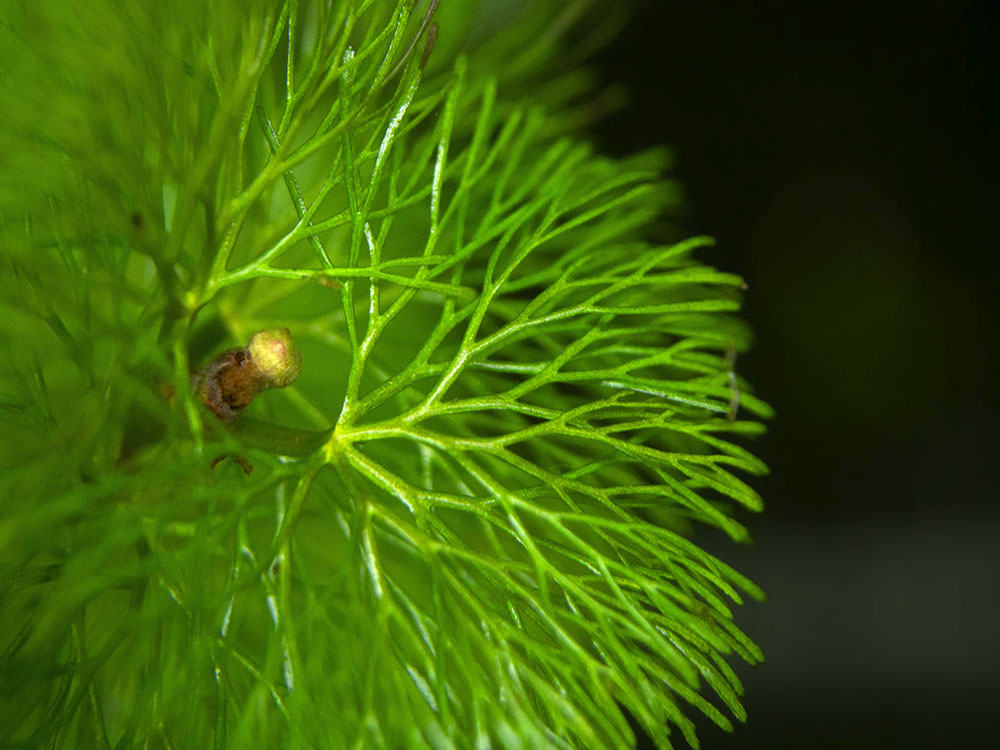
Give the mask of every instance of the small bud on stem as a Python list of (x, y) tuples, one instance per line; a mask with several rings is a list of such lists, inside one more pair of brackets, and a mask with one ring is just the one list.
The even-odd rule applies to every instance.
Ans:
[(192, 377), (192, 388), (200, 397), (205, 406), (224, 422), (229, 423), (262, 391), (272, 388), (282, 388), (288, 386), (298, 377), (301, 367), (301, 359), (287, 328), (261, 331), (253, 335), (247, 347), (225, 351)]

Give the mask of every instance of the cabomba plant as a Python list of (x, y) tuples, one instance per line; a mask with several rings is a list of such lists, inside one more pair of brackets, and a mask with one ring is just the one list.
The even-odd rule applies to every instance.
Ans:
[[(736, 317), (742, 281), (694, 260), (707, 238), (655, 243), (670, 230), (654, 225), (675, 200), (662, 151), (617, 161), (596, 154), (579, 133), (601, 104), (581, 63), (613, 23), (585, 3), (469, 4), (371, 0), (128, 3), (7, 2), (0, 13), (0, 332), (4, 363), (0, 371), (0, 733), (5, 747), (599, 748), (634, 745), (636, 726), (666, 749), (679, 731), (695, 747), (692, 713), (701, 711), (722, 727), (744, 717), (732, 656), (754, 663), (762, 654), (735, 625), (729, 603), (760, 590), (684, 536), (697, 523), (745, 540), (737, 508), (760, 509), (760, 498), (733, 472), (757, 474), (765, 467), (733, 441), (758, 433), (768, 412), (730, 365), (749, 337)], [(216, 384), (225, 363), (264, 363), (258, 330), (288, 361), (223, 409)]]

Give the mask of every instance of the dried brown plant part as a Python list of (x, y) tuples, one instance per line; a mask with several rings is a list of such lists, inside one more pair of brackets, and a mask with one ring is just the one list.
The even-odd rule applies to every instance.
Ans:
[(301, 369), (301, 357), (287, 328), (262, 331), (255, 333), (245, 348), (227, 350), (219, 355), (207, 365), (192, 376), (192, 387), (206, 407), (225, 423), (231, 423), (247, 405), (264, 390), (289, 386), (298, 376)]

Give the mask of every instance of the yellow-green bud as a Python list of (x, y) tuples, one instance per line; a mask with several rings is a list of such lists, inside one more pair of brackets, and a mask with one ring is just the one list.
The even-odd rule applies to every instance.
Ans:
[(301, 368), (301, 355), (295, 348), (289, 329), (281, 328), (257, 332), (251, 338), (247, 350), (254, 364), (263, 377), (267, 387), (280, 388), (288, 386), (299, 376)]

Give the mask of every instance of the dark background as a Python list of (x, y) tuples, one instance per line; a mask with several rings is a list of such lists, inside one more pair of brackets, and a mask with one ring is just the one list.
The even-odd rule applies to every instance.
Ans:
[(749, 520), (756, 544), (738, 549), (706, 533), (699, 540), (766, 588), (770, 602), (741, 608), (737, 619), (765, 650), (766, 663), (743, 671), (749, 720), (731, 736), (702, 721), (703, 748), (941, 748), (1000, 743), (1000, 494), (998, 490), (998, 247), (994, 219), (999, 208), (1000, 32), (991, 2), (836, 3), (750, 2), (659, 2), (649, 0), (593, 66), (604, 81), (627, 84), (631, 102), (597, 129), (600, 149), (618, 155), (665, 142), (673, 147), (689, 204), (682, 222), (692, 232), (713, 234), (719, 247), (704, 260), (747, 279), (746, 312), (758, 340), (737, 368), (778, 411), (767, 438), (754, 446), (770, 464), (773, 475), (758, 483), (768, 504), (763, 516)]

